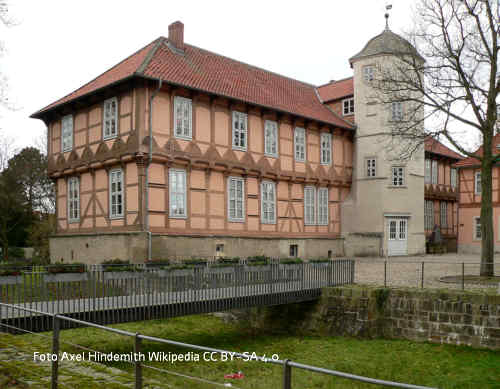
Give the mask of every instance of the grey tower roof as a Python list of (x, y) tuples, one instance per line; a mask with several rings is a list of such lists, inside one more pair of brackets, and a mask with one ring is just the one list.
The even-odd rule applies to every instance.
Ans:
[(350, 61), (351, 67), (354, 61), (361, 58), (383, 54), (392, 54), (397, 55), (408, 54), (416, 56), (419, 59), (424, 60), (413, 46), (405, 39), (386, 28), (383, 32), (370, 40), (361, 51), (354, 56), (350, 58), (349, 63)]

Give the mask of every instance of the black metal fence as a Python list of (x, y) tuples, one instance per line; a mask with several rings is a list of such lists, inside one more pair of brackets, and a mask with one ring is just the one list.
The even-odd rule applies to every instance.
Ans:
[[(263, 265), (233, 264), (218, 266), (167, 267), (121, 266), (93, 266), (81, 272), (65, 272), (54, 274), (39, 268), (28, 269), (16, 275), (0, 276), (0, 302), (19, 305), (33, 310), (67, 315), (77, 319), (106, 324), (162, 318), (260, 306), (283, 304), (312, 300), (318, 298), (323, 287), (352, 284), (354, 280), (354, 261), (343, 259), (317, 263), (302, 263), (284, 264), (277, 262)], [(22, 315), (18, 312), (0, 309), (0, 320), (12, 323), (32, 331), (42, 331), (50, 326), (46, 316)]]
[(425, 288), (468, 289), (486, 289), (491, 288), (498, 289), (500, 281), (500, 262), (488, 263), (489, 265), (493, 265), (494, 272), (494, 276), (490, 277), (481, 277), (481, 262), (458, 262), (432, 260), (414, 261), (406, 261), (399, 259), (377, 260), (363, 260), (361, 259), (356, 261), (356, 273), (355, 282), (361, 284), (374, 284), (387, 287), (410, 287)]
[[(51, 323), (52, 339), (52, 356), (59, 356), (61, 350), (60, 343), (60, 329), (64, 327), (86, 326), (135, 339), (133, 352), (137, 355), (142, 352), (142, 342), (147, 341), (199, 351), (227, 355), (232, 355), (237, 358), (247, 359), (248, 355), (236, 352), (212, 348), (144, 335), (84, 321), (70, 317), (8, 304), (0, 303), (0, 308), (10, 310), (27, 312), (33, 315), (46, 316)], [(297, 369), (353, 380), (365, 383), (392, 387), (414, 389), (433, 389), (428, 387), (395, 382), (376, 379), (309, 365), (296, 362), (287, 359), (269, 358), (257, 355), (251, 362), (260, 363), (268, 363), (282, 366), (282, 389), (291, 389), (293, 381), (292, 369)], [(139, 358), (133, 360), (134, 368), (134, 389), (143, 389), (143, 374), (145, 368), (169, 374), (173, 372), (147, 364)], [(51, 389), (58, 389), (59, 367), (59, 357), (51, 358)], [(193, 377), (181, 375), (186, 378), (220, 386), (227, 386), (220, 383), (210, 381), (201, 377)], [(0, 322), (0, 328), (11, 331), (16, 330), (27, 332), (29, 331)], [(82, 346), (72, 345), (89, 350)], [(66, 325), (63, 323), (71, 323)]]

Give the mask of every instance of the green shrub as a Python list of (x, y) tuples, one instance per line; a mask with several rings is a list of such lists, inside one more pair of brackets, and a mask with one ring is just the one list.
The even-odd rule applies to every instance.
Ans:
[(188, 259), (183, 261), (183, 264), (187, 265), (196, 266), (203, 266), (207, 265), (207, 260), (203, 259), (198, 259), (194, 258), (192, 259)]
[(311, 263), (325, 263), (330, 262), (330, 259), (326, 258), (318, 258), (316, 259), (312, 259), (308, 261)]
[(100, 264), (102, 265), (102, 270), (105, 272), (112, 272), (133, 271), (142, 271), (142, 269), (137, 267), (132, 264), (130, 264), (130, 261), (126, 260), (117, 259), (114, 259), (110, 260), (104, 261)]
[(86, 267), (85, 264), (81, 263), (75, 263), (67, 264), (59, 263), (55, 263), (47, 266), (47, 272), (51, 274), (68, 273), (82, 273), (86, 271)]
[(299, 264), (303, 263), (303, 260), (301, 258), (297, 258), (293, 257), (291, 258), (284, 258), (280, 259), (279, 263), (285, 265), (295, 264)]

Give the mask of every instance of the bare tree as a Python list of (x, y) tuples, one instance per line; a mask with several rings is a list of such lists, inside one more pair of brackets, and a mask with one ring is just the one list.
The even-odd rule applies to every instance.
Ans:
[[(427, 136), (440, 137), (445, 139), (464, 155), (476, 158), (481, 168), (482, 193), (481, 200), (481, 276), (493, 275), (494, 243), (492, 211), (492, 168), (500, 159), (493, 147), (498, 108), (498, 98), (500, 90), (499, 61), (499, 22), (500, 6), (498, 0), (419, 0), (415, 12), (415, 27), (407, 35), (408, 40), (418, 51), (403, 50), (390, 65), (383, 61), (379, 62), (374, 82), (372, 99), (387, 108), (389, 119), (389, 133), (393, 143), (398, 144), (400, 154), (411, 156), (422, 144)], [(481, 139), (481, 148), (477, 153), (464, 146), (463, 139), (473, 137)]]

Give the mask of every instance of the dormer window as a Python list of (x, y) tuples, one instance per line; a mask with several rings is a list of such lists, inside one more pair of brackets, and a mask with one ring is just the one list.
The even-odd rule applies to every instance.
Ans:
[(110, 139), (116, 137), (118, 132), (117, 127), (118, 105), (116, 97), (109, 99), (104, 101), (103, 106), (103, 139)]
[(354, 113), (354, 98), (350, 98), (348, 99), (344, 99), (343, 102), (343, 116), (355, 114)]

